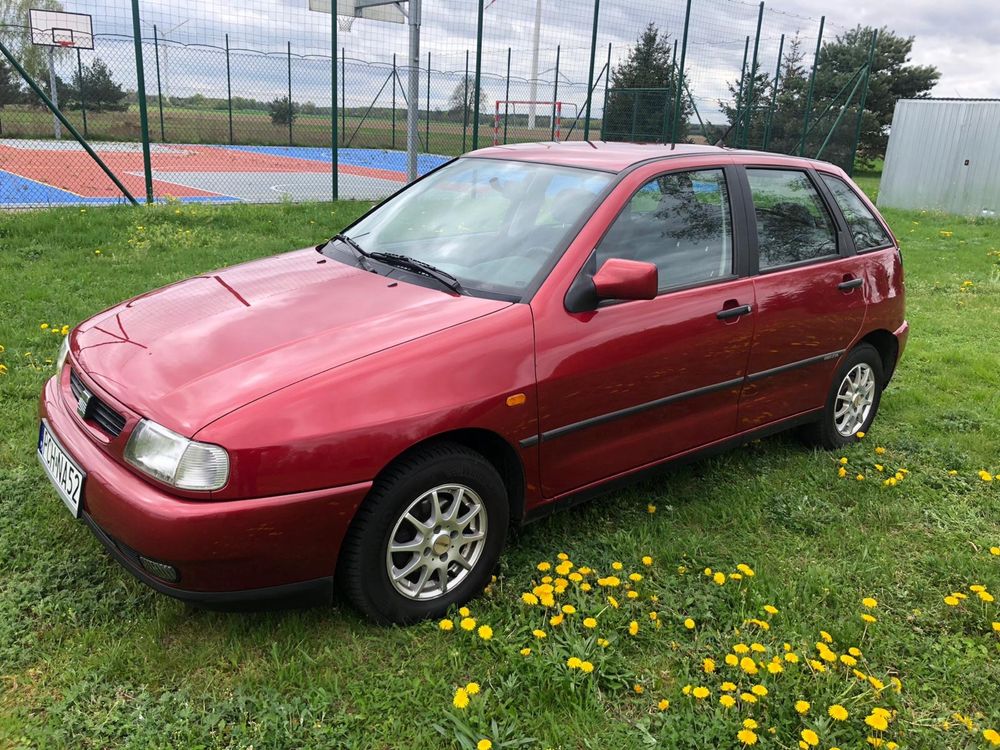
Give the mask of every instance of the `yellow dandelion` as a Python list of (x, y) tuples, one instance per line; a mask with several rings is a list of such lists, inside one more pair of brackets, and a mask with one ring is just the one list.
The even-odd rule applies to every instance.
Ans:
[(493, 636), (493, 632), (492, 628), (488, 625), (483, 625), (479, 627), (477, 632), (479, 637), (483, 640), (490, 640)]
[(647, 555), (642, 557), (642, 564), (648, 567), (652, 565), (653, 563), (653, 559), (652, 557)]
[(816, 747), (819, 743), (819, 738), (816, 732), (810, 729), (804, 729), (801, 733), (802, 740), (810, 747)]
[(861, 618), (864, 622), (868, 624), (872, 624), (876, 622), (877, 618), (872, 615), (867, 613), (861, 614)]
[(469, 617), (464, 617), (460, 622), (460, 626), (463, 630), (470, 631), (474, 630), (476, 626), (476, 619)]
[(566, 666), (570, 669), (575, 669), (579, 668), (582, 663), (582, 660), (575, 656), (567, 659)]
[(546, 561), (547, 562), (541, 562), (537, 564), (537, 570), (543, 572), (548, 571), (552, 568), (551, 563)]
[(637, 694), (643, 694), (644, 692), (644, 688), (643, 686), (639, 684), (635, 684), (633, 687), (633, 691)]
[(652, 504), (648, 504), (647, 507), (647, 513), (652, 514), (654, 514), (657, 510), (656, 506)]
[(772, 605), (768, 604), (762, 607), (767, 614), (774, 615), (778, 614), (779, 610)]
[(542, 639), (548, 636), (544, 630), (536, 629), (532, 631), (535, 638)]
[(670, 702), (666, 699), (662, 699), (658, 702), (657, 706), (660, 711), (665, 711), (669, 708)]
[(582, 622), (583, 626), (589, 629), (596, 628), (597, 624), (597, 620), (592, 617), (587, 617)]
[(868, 726), (877, 731), (885, 731), (888, 726), (887, 718), (883, 715), (872, 713), (866, 717), (864, 721)]
[(804, 715), (808, 713), (811, 707), (810, 703), (804, 700), (798, 700), (794, 705), (795, 710), (801, 715)]
[(637, 635), (639, 631), (639, 625), (637, 621), (633, 620), (629, 623), (628, 630), (629, 634), (633, 636)]
[(524, 592), (521, 596), (522, 601), (526, 604), (530, 606), (534, 606), (538, 604), (539, 600), (538, 596), (533, 593), (529, 592)]
[(453, 698), (453, 704), (455, 708), (464, 709), (468, 707), (469, 703), (469, 696), (467, 692), (464, 688), (460, 688), (455, 691)]
[(954, 607), (959, 605), (959, 599), (952, 595), (944, 597), (944, 603), (949, 606)]
[(476, 750), (492, 750), (493, 744), (491, 740), (487, 738), (484, 738), (479, 740), (476, 746)]
[(520, 655), (524, 656), (528, 656), (532, 653), (532, 649), (529, 647), (525, 647), (520, 650)]
[(848, 717), (848, 711), (841, 704), (835, 704), (829, 707), (828, 712), (829, 716), (835, 720), (840, 721), (845, 721)]
[(443, 631), (452, 631), (454, 627), (454, 622), (449, 619), (442, 619), (438, 624), (439, 629)]
[(732, 695), (725, 694), (720, 697), (719, 701), (722, 706), (727, 709), (731, 708), (736, 705), (736, 700)]
[(752, 730), (744, 728), (737, 733), (737, 738), (743, 745), (750, 746), (755, 745), (758, 740), (757, 734)]
[(748, 692), (743, 692), (740, 696), (741, 700), (746, 703), (754, 704), (758, 702), (757, 696), (752, 693)]
[(866, 597), (862, 599), (862, 605), (868, 609), (872, 609), (877, 608), (878, 604), (877, 600), (871, 597)]
[(710, 658), (705, 658), (703, 661), (703, 671), (707, 673), (712, 673), (716, 671), (716, 663)]
[(579, 667), (581, 671), (585, 673), (589, 673), (593, 672), (594, 666), (591, 661), (581, 661), (580, 665)]
[(551, 617), (549, 620), (549, 624), (554, 627), (559, 626), (564, 620), (564, 615), (561, 613)]
[(686, 618), (683, 623), (685, 628), (690, 630), (695, 628), (696, 624), (692, 618)]
[(758, 684), (751, 687), (751, 692), (755, 695), (759, 697), (764, 697), (768, 695), (768, 691), (766, 687), (762, 684)]
[(706, 698), (710, 695), (710, 691), (707, 687), (699, 686), (693, 689), (692, 693), (693, 697), (699, 700), (702, 700)]

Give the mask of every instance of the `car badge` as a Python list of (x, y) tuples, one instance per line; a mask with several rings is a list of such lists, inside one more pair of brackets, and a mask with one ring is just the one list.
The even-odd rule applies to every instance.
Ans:
[(77, 405), (77, 410), (80, 417), (85, 419), (87, 416), (87, 412), (92, 395), (92, 394), (84, 390), (79, 397)]

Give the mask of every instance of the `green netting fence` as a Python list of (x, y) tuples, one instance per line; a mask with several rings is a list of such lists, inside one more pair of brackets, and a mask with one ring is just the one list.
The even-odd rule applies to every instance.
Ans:
[[(380, 199), (448, 159), (477, 147), (533, 141), (599, 139), (648, 143), (697, 142), (823, 157), (849, 169), (853, 164), (868, 76), (867, 59), (845, 61), (823, 53), (826, 42), (853, 32), (830, 19), (808, 18), (737, 0), (592, 0), (560, 4), (549, 0), (421, 0), (419, 50), (414, 63), (410, 23), (401, 12), (396, 23), (313, 10), (324, 0), (251, 1), (226, 5), (177, 0), (40, 0), (41, 7), (91, 15), (94, 49), (34, 45), (28, 20), (17, 15), (18, 2), (0, 13), (0, 105), (0, 208), (70, 204), (100, 205), (128, 200), (245, 201)], [(80, 143), (44, 103), (50, 98), (84, 143)], [(418, 2), (409, 0), (402, 12), (414, 13)]]

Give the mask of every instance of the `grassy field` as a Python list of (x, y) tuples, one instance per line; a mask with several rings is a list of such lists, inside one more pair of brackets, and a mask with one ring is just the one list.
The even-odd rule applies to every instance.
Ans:
[[(229, 144), (229, 117), (227, 111), (164, 107), (162, 131), (158, 107), (150, 106), (149, 111), (150, 136), (153, 142), (192, 144)], [(406, 112), (398, 111), (394, 129), (390, 109), (381, 115), (364, 117), (364, 110), (347, 112), (343, 121), (337, 120), (341, 131), (341, 145), (346, 147), (406, 150)], [(419, 133), (422, 153), (457, 155), (472, 149), (473, 128), (471, 124), (463, 131), (463, 122), (431, 119), (428, 128), (425, 111), (421, 114)], [(288, 125), (274, 125), (268, 113), (260, 111), (233, 111), (233, 142), (238, 145), (289, 145)], [(125, 112), (88, 112), (88, 132), (90, 140), (137, 142), (141, 140), (140, 120), (137, 107), (133, 106)], [(7, 107), (0, 113), (3, 137), (52, 139), (52, 115), (39, 108)], [(296, 146), (330, 147), (330, 115), (299, 114), (293, 123), (291, 143)], [(548, 125), (531, 130), (511, 120), (508, 133), (511, 142), (547, 140), (551, 137)], [(480, 147), (492, 145), (492, 110), (481, 114)], [(76, 128), (83, 133), (82, 116), (78, 110), (65, 113)], [(570, 117), (562, 123), (564, 140), (573, 121)], [(582, 139), (582, 123), (574, 131), (573, 140)], [(600, 129), (600, 121), (592, 121), (592, 127)]]
[[(299, 611), (237, 614), (201, 612), (149, 591), (111, 561), (83, 525), (70, 519), (34, 459), (35, 401), (62, 338), (50, 329), (76, 323), (121, 298), (218, 266), (317, 241), (343, 226), (362, 204), (68, 210), (0, 216), (0, 422), (0, 748), (321, 748), (493, 747), (564, 748), (813, 748), (988, 748), (1000, 743), (1000, 613), (990, 593), (1000, 594), (1000, 482), (981, 478), (1000, 471), (1000, 225), (934, 215), (888, 212), (903, 246), (912, 332), (908, 349), (870, 435), (841, 453), (813, 452), (786, 435), (703, 461), (539, 522), (513, 536), (490, 590), (470, 606), (474, 626), (456, 611), (447, 631), (435, 622), (404, 629), (372, 627), (343, 605)], [(556, 603), (573, 605), (563, 618), (521, 600), (523, 592), (547, 593), (543, 576), (553, 576)]]

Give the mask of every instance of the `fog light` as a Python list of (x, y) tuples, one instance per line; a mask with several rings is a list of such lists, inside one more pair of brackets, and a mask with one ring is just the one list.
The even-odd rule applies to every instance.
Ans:
[(177, 582), (179, 579), (179, 572), (171, 565), (153, 560), (140, 555), (138, 558), (141, 566), (149, 573), (159, 578), (169, 582)]

